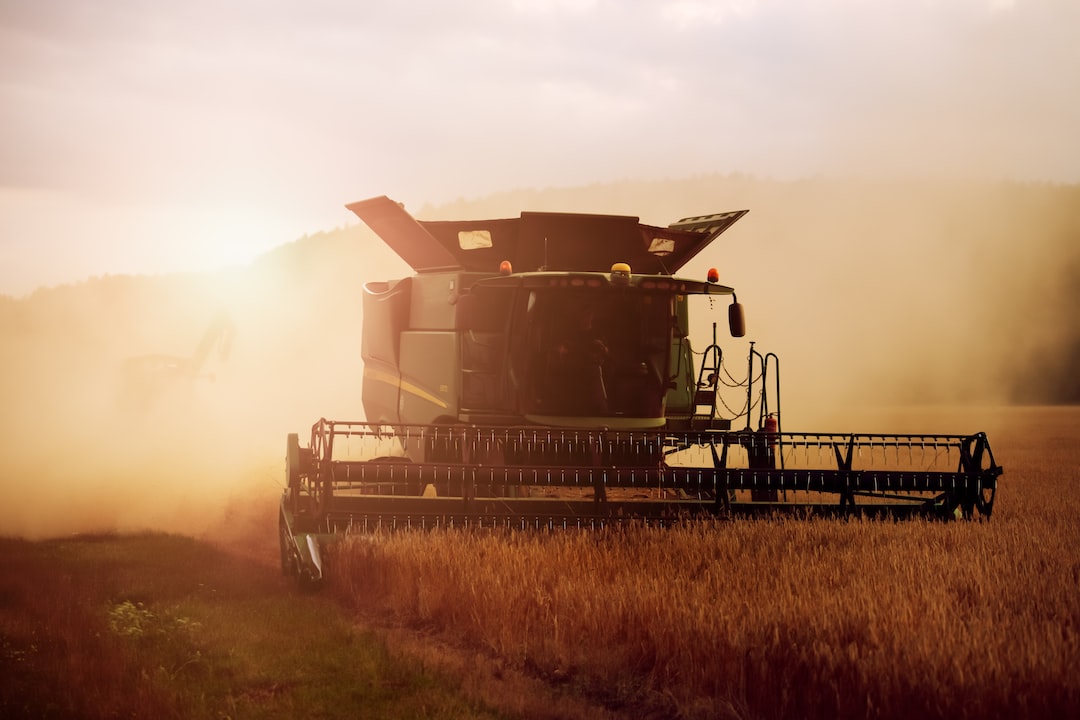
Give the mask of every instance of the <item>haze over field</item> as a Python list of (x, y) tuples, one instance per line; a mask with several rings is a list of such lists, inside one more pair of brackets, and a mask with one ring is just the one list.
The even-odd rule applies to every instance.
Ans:
[[(430, 210), (440, 218), (506, 215), (510, 208), (627, 211), (671, 221), (675, 204), (692, 213), (738, 207), (757, 208), (685, 269), (698, 278), (713, 264), (747, 307), (748, 337), (733, 341), (725, 331), (726, 303), (697, 303), (693, 341), (699, 351), (710, 341), (710, 321), (718, 321), (727, 365), (734, 377), (744, 377), (748, 340), (782, 358), (782, 414), (786, 429), (992, 433), (1008, 425), (1009, 414), (970, 407), (1007, 402), (1080, 402), (1073, 370), (1080, 355), (1080, 331), (1076, 315), (1080, 250), (1080, 185), (1061, 188), (1013, 185), (862, 186), (859, 211), (850, 211), (850, 185), (830, 182), (770, 183), (732, 176), (710, 176), (682, 182), (609, 184), (545, 192), (505, 194)], [(400, 277), (410, 270), (364, 227), (356, 225), (290, 242), (240, 270), (155, 276), (112, 276), (38, 292), (22, 300), (0, 298), (0, 426), (5, 462), (0, 481), (10, 503), (0, 517), (0, 533), (45, 535), (84, 530), (152, 527), (198, 533), (211, 526), (242, 527), (255, 516), (272, 543), (274, 500), (283, 485), (283, 438), (292, 431), (305, 435), (317, 418), (360, 419), (361, 284), (365, 281)], [(234, 328), (226, 357), (214, 343), (194, 376), (168, 378), (132, 404), (124, 370), (128, 358), (160, 353), (188, 360), (222, 311)], [(958, 411), (903, 409), (903, 415), (867, 416), (867, 406), (964, 404)], [(736, 409), (746, 397), (727, 396)], [(717, 209), (716, 197), (732, 202)]]
[[(189, 3), (177, 7), (127, 0), (79, 6), (0, 0), (0, 435), (9, 510), (0, 514), (0, 533), (40, 535), (91, 529), (149, 527), (194, 531), (229, 519), (230, 498), (245, 505), (277, 496), (285, 433), (304, 432), (319, 416), (359, 419), (360, 283), (402, 276), (409, 270), (344, 209), (344, 203), (384, 193), (428, 219), (515, 216), (523, 210), (621, 213), (661, 226), (688, 215), (750, 207), (751, 213), (685, 270), (699, 277), (713, 264), (747, 307), (750, 340), (782, 357), (786, 428), (835, 430), (856, 404), (1078, 402), (1080, 248), (1080, 119), (1080, 52), (1072, 38), (1080, 7), (1066, 1), (854, 2), (619, 3), (596, 1), (357, 4)], [(224, 311), (236, 330), (226, 358), (215, 344), (194, 377), (166, 388), (143, 408), (125, 404), (121, 371), (127, 358), (158, 353), (189, 359), (213, 319)], [(746, 341), (732, 342), (720, 333), (733, 373), (745, 374)], [(966, 418), (962, 426), (919, 426), (927, 432), (987, 430)], [(695, 343), (708, 344), (711, 317), (700, 316)]]

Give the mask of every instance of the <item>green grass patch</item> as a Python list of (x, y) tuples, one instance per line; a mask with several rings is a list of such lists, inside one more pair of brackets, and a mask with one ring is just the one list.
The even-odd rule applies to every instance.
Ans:
[(451, 681), (392, 656), (374, 636), (358, 628), (334, 601), (319, 595), (298, 595), (271, 569), (231, 556), (196, 540), (172, 535), (150, 534), (133, 536), (106, 535), (40, 542), (0, 539), (0, 716), (7, 718), (127, 717), (186, 718), (493, 718), (502, 716), (464, 697)]

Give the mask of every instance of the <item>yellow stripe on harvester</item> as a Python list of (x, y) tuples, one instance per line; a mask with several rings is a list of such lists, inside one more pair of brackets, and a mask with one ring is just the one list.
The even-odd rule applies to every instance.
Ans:
[(401, 380), (395, 375), (378, 370), (365, 368), (363, 373), (365, 377), (380, 382), (386, 383), (412, 395), (429, 402), (441, 408), (446, 409), (449, 407), (448, 403), (424, 389), (405, 380)]

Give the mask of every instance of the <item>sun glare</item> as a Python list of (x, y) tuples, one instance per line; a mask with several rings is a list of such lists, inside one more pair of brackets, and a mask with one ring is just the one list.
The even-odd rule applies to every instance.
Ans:
[(247, 265), (263, 253), (288, 240), (284, 235), (282, 228), (276, 225), (270, 218), (248, 211), (228, 211), (210, 213), (187, 224), (191, 229), (187, 232), (189, 247), (192, 251), (188, 259), (192, 270), (211, 271)]

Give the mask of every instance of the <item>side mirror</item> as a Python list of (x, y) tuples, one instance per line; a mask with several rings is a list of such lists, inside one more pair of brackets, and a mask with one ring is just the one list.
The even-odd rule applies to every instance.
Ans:
[(745, 337), (745, 320), (743, 307), (736, 299), (732, 303), (729, 307), (728, 312), (729, 327), (731, 336), (737, 338)]

